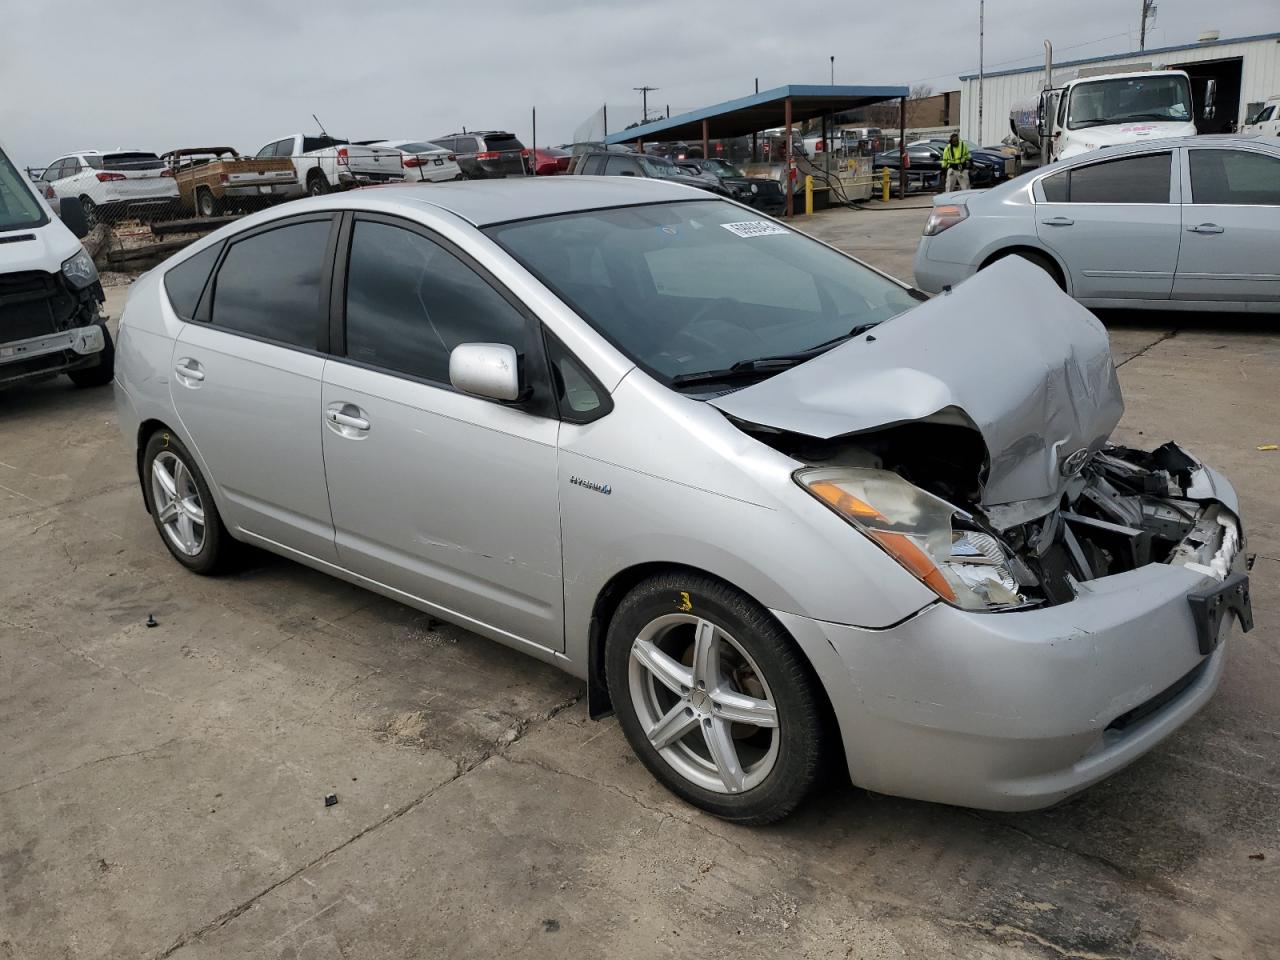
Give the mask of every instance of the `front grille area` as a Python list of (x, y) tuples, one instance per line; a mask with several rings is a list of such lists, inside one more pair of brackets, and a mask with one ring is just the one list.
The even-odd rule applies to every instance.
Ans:
[(37, 271), (0, 274), (0, 342), (7, 342), (45, 335), (67, 328), (75, 314), (76, 302), (53, 274)]

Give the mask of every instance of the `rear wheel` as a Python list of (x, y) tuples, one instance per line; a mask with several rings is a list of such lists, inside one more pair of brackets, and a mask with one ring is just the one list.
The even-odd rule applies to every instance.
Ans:
[(329, 186), (324, 174), (318, 171), (314, 171), (308, 176), (307, 185), (308, 194), (312, 196), (323, 196), (329, 192)]
[(761, 606), (734, 589), (703, 575), (670, 573), (642, 582), (622, 601), (611, 622), (605, 646), (609, 692), (623, 730), (634, 751), (658, 780), (683, 799), (717, 816), (744, 824), (763, 824), (785, 817), (803, 800), (820, 774), (825, 729), (815, 679), (788, 635)]
[(993, 263), (1011, 256), (1018, 257), (1038, 267), (1050, 276), (1059, 287), (1065, 291), (1066, 287), (1062, 276), (1057, 266), (1048, 256), (1032, 251), (1017, 251), (991, 261)]
[(80, 201), (87, 225), (91, 228), (97, 225), (100, 221), (100, 216), (97, 210), (97, 207), (93, 200), (86, 196), (80, 196)]
[(217, 215), (220, 211), (220, 204), (209, 189), (205, 187), (202, 187), (197, 191), (196, 200), (197, 211), (200, 217), (212, 217)]
[(232, 558), (236, 546), (222, 522), (208, 486), (192, 456), (182, 443), (166, 431), (157, 431), (149, 440), (143, 454), (144, 488), (147, 505), (163, 542), (175, 559), (186, 568), (198, 574), (212, 574), (226, 567)]

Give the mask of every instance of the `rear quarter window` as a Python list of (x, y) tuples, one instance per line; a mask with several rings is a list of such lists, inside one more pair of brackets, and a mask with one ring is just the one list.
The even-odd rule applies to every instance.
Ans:
[(209, 278), (223, 245), (218, 243), (198, 253), (166, 272), (163, 279), (165, 291), (176, 314), (185, 320), (193, 320)]
[(484, 138), (486, 149), (492, 151), (518, 151), (524, 149), (522, 143), (513, 135), (509, 135), (487, 136)]

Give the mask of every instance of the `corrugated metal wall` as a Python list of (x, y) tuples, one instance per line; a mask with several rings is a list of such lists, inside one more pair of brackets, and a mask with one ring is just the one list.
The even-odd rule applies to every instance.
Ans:
[[(1101, 60), (1089, 60), (1089, 68), (1150, 62), (1156, 69), (1173, 64), (1181, 64), (1242, 57), (1242, 70), (1239, 124), (1244, 123), (1246, 105), (1280, 93), (1280, 41), (1271, 37), (1242, 42), (1220, 42), (1167, 51), (1132, 52)], [(1036, 100), (1043, 85), (1043, 67), (1030, 72), (988, 76), (984, 82), (983, 129), (978, 132), (978, 84), (976, 78), (961, 80), (961, 137), (986, 145), (999, 142), (1009, 135), (1009, 113), (1014, 104)], [(1055, 84), (1075, 78), (1077, 66), (1064, 66), (1055, 70)]]

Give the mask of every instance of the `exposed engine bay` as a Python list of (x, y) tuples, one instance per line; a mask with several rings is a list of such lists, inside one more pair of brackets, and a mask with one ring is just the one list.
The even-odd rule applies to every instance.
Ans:
[(809, 466), (796, 474), (796, 481), (867, 534), (945, 599), (970, 609), (1015, 609), (1068, 602), (1076, 597), (1076, 584), (1156, 563), (1180, 565), (1223, 582), (1243, 544), (1238, 518), (1214, 497), (1212, 478), (1204, 466), (1172, 442), (1150, 452), (1107, 444), (1095, 452), (1081, 451), (1064, 465), (1061, 496), (1036, 505), (1031, 519), (1021, 505), (982, 506), (986, 451), (977, 433), (964, 427), (933, 423), (910, 423), (856, 436), (826, 440), (738, 424), (763, 442)]

